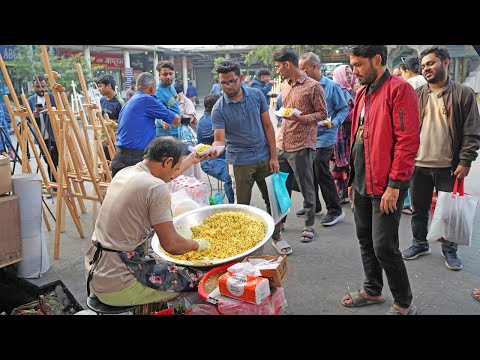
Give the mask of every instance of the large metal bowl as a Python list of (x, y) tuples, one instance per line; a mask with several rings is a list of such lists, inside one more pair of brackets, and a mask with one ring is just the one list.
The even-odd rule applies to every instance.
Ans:
[(227, 211), (232, 211), (244, 213), (252, 216), (258, 219), (264, 223), (266, 230), (266, 234), (260, 242), (250, 249), (242, 253), (228, 258), (196, 261), (179, 260), (171, 257), (166, 254), (161, 246), (157, 235), (155, 234), (151, 242), (154, 252), (163, 259), (181, 265), (195, 267), (211, 267), (230, 262), (236, 261), (240, 261), (247, 256), (255, 254), (262, 250), (265, 243), (269, 240), (273, 233), (275, 225), (272, 217), (265, 211), (255, 207), (247, 205), (233, 204), (224, 204), (220, 205), (208, 206), (190, 211), (178, 216), (173, 219), (173, 224), (178, 234), (188, 239), (192, 238), (192, 233), (190, 229), (193, 226), (203, 224), (205, 218), (217, 213)]

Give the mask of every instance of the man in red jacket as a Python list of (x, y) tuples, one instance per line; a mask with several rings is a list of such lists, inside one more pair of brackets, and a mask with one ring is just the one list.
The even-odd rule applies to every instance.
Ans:
[(387, 56), (387, 49), (385, 45), (354, 45), (349, 48), (350, 60), (354, 74), (362, 86), (356, 96), (352, 119), (351, 146), (351, 174), (349, 196), (353, 195), (354, 215), (357, 236), (360, 244), (362, 261), (366, 278), (362, 290), (346, 294), (341, 300), (343, 306), (352, 307), (382, 303), (386, 300), (382, 295), (383, 284), (382, 269), (384, 270), (395, 302), (387, 314), (402, 315), (412, 315), (416, 313), (416, 309), (412, 302), (412, 294), (406, 269), (399, 247), (398, 231), (403, 201), (406, 196), (415, 163), (415, 158), (419, 145), (419, 129), (420, 125), (417, 96), (412, 86), (398, 77), (392, 76), (386, 68)]

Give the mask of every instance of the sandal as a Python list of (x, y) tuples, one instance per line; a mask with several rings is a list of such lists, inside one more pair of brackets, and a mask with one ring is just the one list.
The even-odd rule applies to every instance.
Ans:
[[(292, 254), (293, 251), (291, 247), (286, 240), (281, 240), (276, 242), (272, 240), (272, 245), (277, 251), (280, 255), (287, 255)], [(290, 250), (285, 250), (288, 249)]]
[(346, 295), (349, 295), (353, 303), (349, 304), (344, 303), (343, 296), (340, 301), (343, 306), (348, 307), (359, 307), (367, 305), (378, 304), (384, 303), (387, 300), (384, 298), (379, 299), (381, 300), (374, 300), (365, 298), (361, 293), (360, 290), (355, 290), (357, 291), (347, 293)]
[(411, 305), (409, 311), (405, 314), (404, 314), (398, 310), (398, 309), (393, 306), (390, 308), (386, 315), (416, 315), (417, 311), (416, 307), (413, 305)]
[(312, 241), (314, 239), (315, 235), (315, 229), (311, 227), (308, 226), (302, 229), (302, 233), (300, 241), (304, 243), (308, 243)]

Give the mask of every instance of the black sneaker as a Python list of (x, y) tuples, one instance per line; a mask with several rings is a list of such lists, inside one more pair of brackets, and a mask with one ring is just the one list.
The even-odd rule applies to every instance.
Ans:
[(345, 216), (345, 214), (342, 210), (342, 213), (337, 215), (335, 214), (328, 214), (321, 220), (321, 224), (324, 226), (330, 226), (335, 224), (342, 220)]
[[(305, 209), (302, 209), (300, 210), (296, 213), (297, 217), (303, 217), (305, 214)], [(321, 210), (316, 210), (315, 215), (318, 215), (316, 216), (322, 215), (322, 210), (320, 209)]]
[(461, 260), (457, 256), (456, 252), (443, 252), (443, 250), (442, 249), (441, 254), (446, 260), (445, 264), (447, 268), (448, 268), (455, 271), (461, 270), (463, 267)]
[(415, 245), (411, 245), (409, 248), (405, 249), (402, 253), (402, 257), (407, 260), (412, 260), (417, 258), (420, 256), (427, 255), (431, 253), (430, 247), (426, 248), (419, 247)]

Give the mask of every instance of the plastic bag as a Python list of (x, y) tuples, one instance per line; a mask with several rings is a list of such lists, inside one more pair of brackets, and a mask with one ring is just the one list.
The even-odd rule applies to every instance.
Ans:
[(278, 203), (275, 193), (273, 181), (273, 174), (265, 178), (266, 185), (267, 187), (270, 204), (271, 214), (275, 224), (279, 223), (283, 217), (285, 217), (290, 211), (290, 207), (286, 212), (282, 212)]
[(452, 193), (440, 191), (438, 192), (435, 210), (427, 236), (427, 240), (434, 241), (442, 237), (447, 240), (462, 245), (471, 246), (471, 241), (473, 230), (473, 224), (475, 213), (479, 200), (475, 197), (464, 193), (464, 181), (460, 180), (459, 192), (457, 194), (458, 182), (459, 182), (457, 177)]
[(212, 197), (212, 201), (213, 201), (215, 205), (220, 204), (224, 204), (224, 202), (225, 194), (219, 191)]
[(190, 198), (185, 189), (182, 189), (171, 194), (171, 208), (173, 217), (176, 217), (188, 211), (196, 209), (202, 207), (201, 205)]
[(275, 193), (276, 198), (280, 208), (280, 212), (284, 213), (290, 208), (292, 203), (290, 195), (288, 193), (286, 186), (286, 181), (289, 175), (288, 173), (278, 172), (278, 174), (274, 173), (273, 176), (273, 182)]

